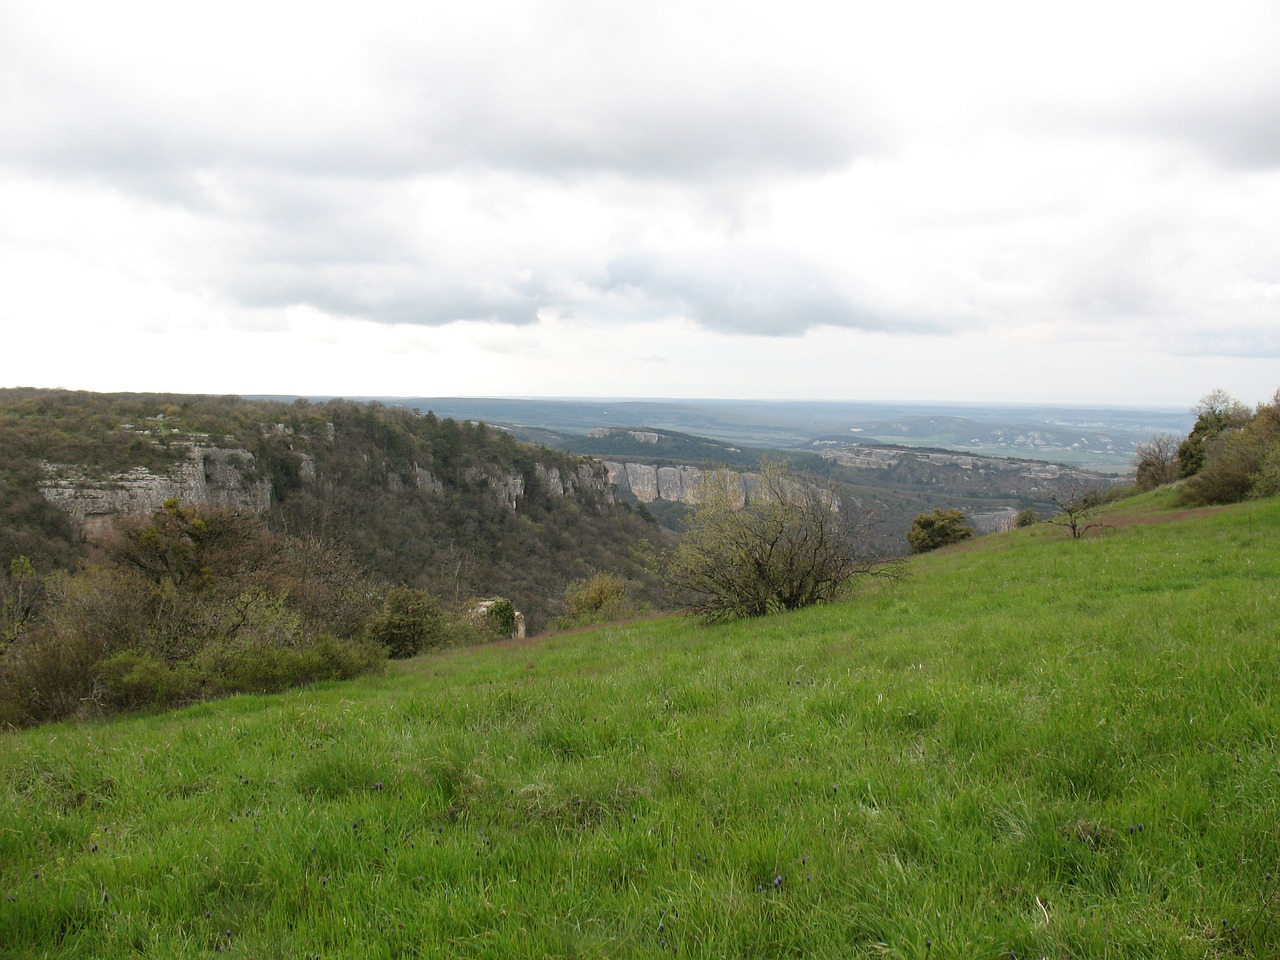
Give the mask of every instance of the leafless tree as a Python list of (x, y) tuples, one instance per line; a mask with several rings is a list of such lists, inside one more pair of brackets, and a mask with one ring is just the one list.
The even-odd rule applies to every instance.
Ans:
[(689, 610), (709, 621), (751, 617), (831, 601), (850, 581), (863, 576), (895, 574), (898, 562), (875, 555), (868, 546), (870, 517), (856, 506), (842, 505), (833, 490), (808, 483), (777, 462), (764, 461), (744, 503), (743, 486), (737, 474), (715, 470), (704, 475), (697, 506), (690, 517), (684, 537), (667, 566), (666, 581)]
[(1136, 476), (1136, 485), (1143, 490), (1150, 490), (1175, 481), (1179, 475), (1178, 451), (1182, 441), (1178, 436), (1168, 433), (1154, 435), (1151, 440), (1139, 445), (1133, 460)]
[(1100, 522), (1091, 522), (1092, 517), (1105, 501), (1105, 492), (1097, 487), (1086, 486), (1078, 482), (1073, 482), (1066, 490), (1050, 496), (1050, 500), (1063, 512), (1059, 516), (1049, 519), (1049, 523), (1067, 527), (1074, 539), (1082, 538), (1088, 530), (1107, 526)]

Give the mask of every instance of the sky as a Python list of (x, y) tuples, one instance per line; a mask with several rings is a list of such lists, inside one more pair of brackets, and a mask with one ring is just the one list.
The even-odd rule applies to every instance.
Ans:
[(120, 391), (368, 396), (554, 396), (1033, 402), (1185, 407), (1217, 387), (1252, 405), (1280, 389), (1280, 3), (1232, 2), (754, 2), (293, 2), (211, 4), (0, 0), (0, 384)]

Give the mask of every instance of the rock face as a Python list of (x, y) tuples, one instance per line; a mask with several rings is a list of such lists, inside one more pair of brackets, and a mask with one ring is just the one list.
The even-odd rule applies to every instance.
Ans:
[(1018, 511), (1012, 507), (1007, 509), (986, 513), (972, 514), (967, 517), (968, 521), (978, 535), (983, 535), (1006, 532), (1015, 529)]
[[(610, 481), (602, 464), (585, 462), (577, 465), (573, 472), (563, 471), (556, 465), (533, 464), (533, 478), (536, 485), (542, 487), (550, 497), (557, 499), (591, 500), (606, 504), (615, 502)], [(515, 513), (528, 493), (526, 479), (520, 472), (489, 467), (472, 466), (464, 472), (464, 479), (471, 484), (488, 487), (501, 505)]]
[[(697, 503), (703, 471), (695, 466), (655, 466), (628, 462), (602, 461), (609, 483), (613, 484), (620, 494), (633, 496), (640, 503), (652, 503), (659, 500), (690, 505)], [(745, 503), (758, 484), (756, 475), (731, 472), (729, 476), (730, 492), (739, 507)]]
[(263, 512), (270, 507), (272, 492), (270, 481), (257, 477), (254, 455), (247, 450), (209, 447), (192, 447), (182, 461), (176, 463), (163, 476), (139, 467), (104, 479), (89, 478), (74, 466), (45, 464), (50, 477), (41, 483), (41, 492), (45, 498), (71, 515), (90, 539), (106, 532), (115, 516), (147, 516), (159, 509), (167, 499), (176, 499), (188, 504)]
[[(92, 477), (75, 465), (45, 464), (47, 478), (41, 484), (42, 496), (71, 515), (88, 538), (95, 539), (107, 530), (116, 516), (149, 516), (171, 498), (191, 505), (265, 512), (272, 506), (273, 489), (269, 480), (259, 477), (254, 456), (249, 450), (194, 445), (162, 475), (140, 467), (104, 478)], [(532, 482), (554, 499), (576, 499), (606, 505), (616, 501), (604, 465), (586, 461), (570, 465), (533, 464)], [(462, 477), (467, 484), (487, 489), (503, 508), (515, 512), (529, 493), (526, 475), (509, 467), (487, 464), (468, 467)], [(416, 489), (428, 495), (442, 493), (446, 485), (431, 471), (414, 462), (406, 471), (387, 471), (385, 485), (395, 493)], [(317, 465), (313, 454), (299, 452), (299, 478), (305, 483), (317, 482)], [(288, 428), (278, 424), (270, 432), (285, 437)]]

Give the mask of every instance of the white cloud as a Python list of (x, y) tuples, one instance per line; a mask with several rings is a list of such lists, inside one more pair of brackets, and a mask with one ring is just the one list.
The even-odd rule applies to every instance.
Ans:
[[(1280, 349), (1280, 97), (1280, 65), (1270, 48), (1280, 17), (1271, 4), (1228, 2), (1205, 8), (1085, 2), (1065, 10), (1022, 4), (662, 3), (627, 8), (588, 2), (484, 3), (444, 8), (383, 1), (348, 10), (311, 5), (229, 3), (209, 10), (165, 3), (27, 5), (0, 10), (0, 272), (7, 294), (0, 321), (22, 332), (23, 361), (0, 358), (0, 381), (88, 383), (113, 364), (138, 381), (120, 388), (194, 386), (160, 379), (178, 340), (186, 358), (218, 358), (202, 389), (347, 393), (432, 392), (417, 375), (462, 393), (569, 393), (971, 397), (982, 391), (1026, 390), (1026, 397), (1194, 398), (1215, 384), (1265, 396)], [(69, 356), (93, 336), (93, 358)], [(971, 369), (1000, 361), (996, 378)], [(906, 372), (928, 370), (929, 388)]]

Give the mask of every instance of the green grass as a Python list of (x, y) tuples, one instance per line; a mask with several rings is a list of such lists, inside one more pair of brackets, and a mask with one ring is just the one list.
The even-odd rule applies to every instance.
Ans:
[(1165, 503), (1158, 495), (1116, 505), (1111, 526), (1076, 542), (1047, 524), (914, 559), (907, 582), (875, 585), (845, 604), (713, 629), (674, 619), (422, 658), (377, 679), (201, 705), (177, 713), (0, 735), (0, 951), (15, 956), (623, 957), (1274, 957), (1280, 937), (1280, 609), (1280, 502), (1256, 503), (1154, 524)]

